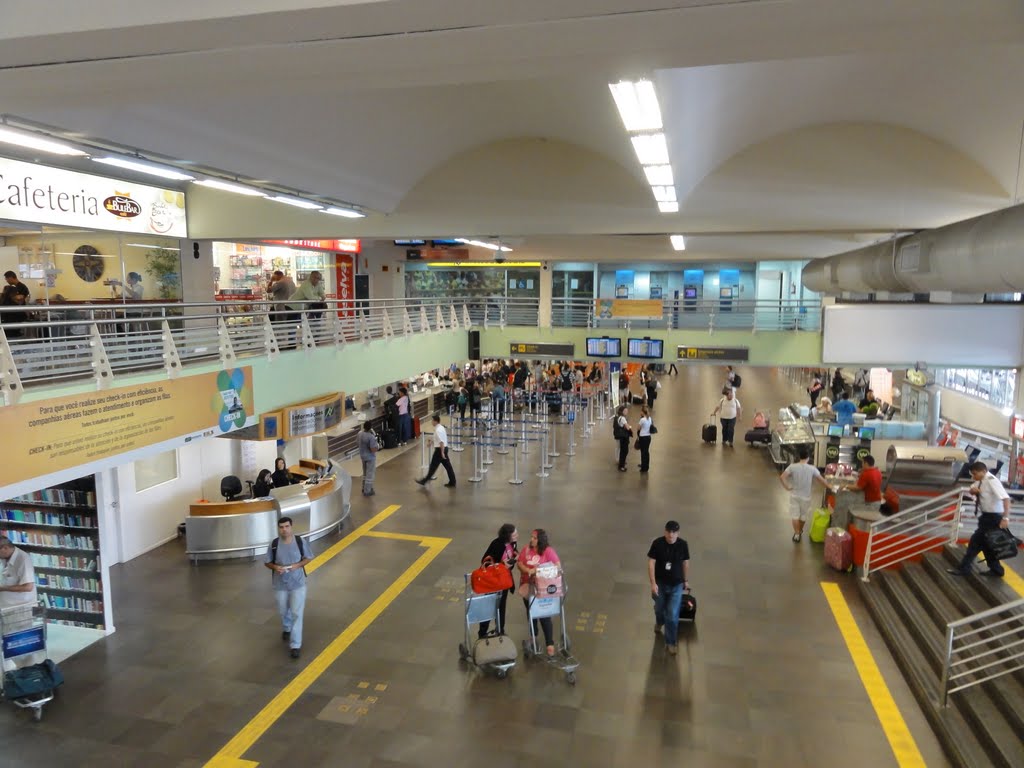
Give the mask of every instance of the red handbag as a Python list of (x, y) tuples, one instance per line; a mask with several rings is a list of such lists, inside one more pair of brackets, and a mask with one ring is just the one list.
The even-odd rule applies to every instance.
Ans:
[(481, 594), (504, 591), (513, 587), (513, 579), (510, 570), (502, 563), (495, 563), (491, 557), (485, 557), (480, 568), (471, 572), (471, 588), (474, 593)]

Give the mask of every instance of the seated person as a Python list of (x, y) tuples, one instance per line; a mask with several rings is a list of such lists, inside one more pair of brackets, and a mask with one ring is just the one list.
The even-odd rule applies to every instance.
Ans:
[(875, 466), (876, 462), (873, 456), (869, 454), (862, 459), (862, 467), (855, 487), (862, 490), (865, 504), (880, 504), (882, 500), (882, 478), (880, 470)]
[(810, 415), (812, 419), (820, 419), (830, 421), (834, 413), (831, 399), (827, 397), (821, 397), (815, 407), (811, 408)]
[(121, 286), (122, 290), (121, 298), (125, 300), (142, 300), (144, 295), (144, 288), (141, 283), (142, 278), (139, 273), (132, 271), (127, 274), (127, 279), (124, 284), (119, 280), (113, 279), (109, 281), (109, 285)]
[(868, 389), (865, 394), (865, 396), (858, 405), (859, 412), (863, 413), (869, 418), (873, 418), (878, 415), (879, 403), (875, 398), (872, 390)]
[(284, 458), (280, 457), (275, 460), (275, 469), (271, 476), (273, 483), (273, 487), (284, 487), (296, 482), (287, 468)]
[(262, 498), (270, 495), (270, 489), (273, 487), (272, 474), (269, 469), (263, 469), (260, 472), (253, 486), (253, 498)]
[(857, 410), (855, 405), (849, 399), (849, 395), (844, 391), (840, 396), (840, 400), (834, 405), (833, 409), (836, 415), (836, 420), (838, 424), (845, 426), (849, 425), (853, 423), (853, 415)]

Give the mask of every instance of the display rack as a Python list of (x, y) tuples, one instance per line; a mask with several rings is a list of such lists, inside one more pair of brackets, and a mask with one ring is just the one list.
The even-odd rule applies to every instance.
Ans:
[(44, 489), (0, 503), (0, 525), (9, 539), (31, 556), (36, 575), (37, 591), (47, 609), (51, 622), (98, 629), (104, 629), (103, 585), (101, 573), (100, 542), (94, 479), (89, 477), (58, 486)]

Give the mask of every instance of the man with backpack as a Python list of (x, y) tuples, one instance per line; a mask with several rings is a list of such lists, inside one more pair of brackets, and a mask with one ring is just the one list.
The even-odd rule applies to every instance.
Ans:
[(305, 567), (313, 558), (308, 544), (292, 532), (292, 518), (282, 516), (278, 521), (278, 537), (270, 544), (265, 559), (265, 566), (273, 571), (272, 584), (283, 627), (282, 639), (289, 643), (291, 659), (299, 659), (302, 642), (303, 617), (306, 592), (306, 580)]

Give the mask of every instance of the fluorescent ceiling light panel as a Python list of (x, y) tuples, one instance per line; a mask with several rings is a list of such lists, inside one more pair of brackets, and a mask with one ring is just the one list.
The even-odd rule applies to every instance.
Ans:
[(269, 199), (278, 202), (303, 209), (312, 210), (319, 210), (323, 208), (322, 205), (298, 198), (294, 198), (283, 196), (276, 196)]
[(662, 118), (654, 86), (650, 80), (641, 80), (634, 83), (625, 81), (608, 85), (627, 132), (651, 130), (660, 130), (662, 126)]
[(144, 174), (151, 175), (172, 180), (185, 181), (193, 181), (194, 177), (171, 168), (153, 165), (147, 163), (113, 157), (95, 158), (91, 159), (96, 162), (129, 170)]
[(328, 207), (322, 211), (323, 213), (350, 218), (362, 218), (366, 216), (363, 213), (353, 210), (335, 207)]
[(653, 186), (652, 191), (656, 200), (660, 202), (672, 202), (676, 201), (676, 191), (674, 186)]
[(662, 213), (677, 213), (679, 209), (679, 205), (678, 202), (658, 202), (659, 211)]
[(125, 247), (133, 247), (151, 249), (158, 249), (178, 252), (180, 249), (157, 244), (131, 243), (126, 243)]
[(464, 238), (455, 238), (456, 241), (465, 244), (487, 249), (492, 251), (511, 252), (514, 250), (509, 247), (483, 241)]
[(669, 165), (669, 159), (666, 140), (664, 132), (630, 137), (641, 165)]
[(671, 235), (670, 238), (671, 244), (674, 250), (679, 251), (685, 251), (685, 240), (683, 235), (679, 234), (677, 235)]
[(670, 186), (674, 185), (673, 173), (671, 165), (649, 165), (643, 167), (648, 183), (653, 186)]
[(86, 152), (74, 148), (68, 145), (31, 134), (23, 133), (0, 127), (0, 142), (53, 154), (72, 156), (87, 156)]
[(248, 196), (259, 197), (266, 197), (267, 195), (263, 192), (253, 188), (214, 179), (202, 179), (204, 180), (193, 181), (193, 183), (203, 186), (219, 190)]

